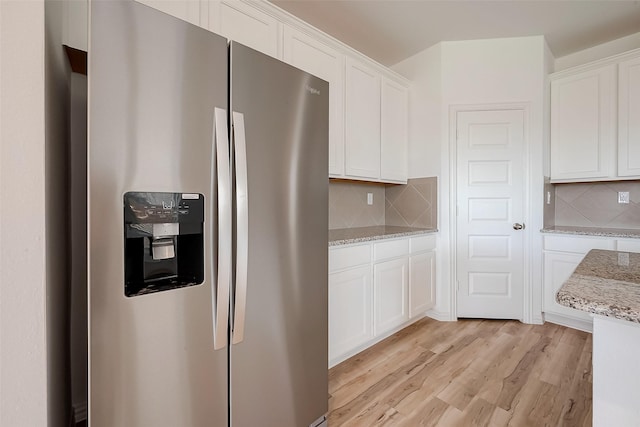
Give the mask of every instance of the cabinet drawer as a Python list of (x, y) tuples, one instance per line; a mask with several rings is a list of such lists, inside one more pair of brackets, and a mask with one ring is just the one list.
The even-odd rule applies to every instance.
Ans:
[(436, 235), (427, 235), (425, 236), (412, 237), (410, 240), (410, 251), (412, 254), (415, 253), (430, 250), (434, 250), (436, 247)]
[(624, 240), (618, 240), (617, 243), (617, 250), (619, 251), (630, 252), (636, 252), (640, 253), (640, 239), (626, 239)]
[(329, 250), (329, 272), (336, 271), (364, 264), (367, 264), (371, 262), (371, 244), (366, 244), (364, 245), (360, 245), (341, 248), (334, 248)]
[(409, 251), (409, 240), (405, 238), (405, 239), (392, 240), (374, 244), (374, 261), (376, 262), (384, 259), (398, 257), (408, 255)]
[(555, 236), (545, 236), (544, 241), (544, 249), (550, 251), (570, 252), (573, 253), (586, 254), (592, 249), (596, 249), (615, 250), (615, 240), (608, 238), (577, 237)]

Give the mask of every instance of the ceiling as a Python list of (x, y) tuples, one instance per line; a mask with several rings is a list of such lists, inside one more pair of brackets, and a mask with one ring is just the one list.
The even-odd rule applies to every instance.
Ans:
[(390, 66), (442, 41), (544, 35), (555, 57), (559, 57), (640, 31), (640, 1), (590, 0), (511, 0), (507, 1), (459, 0), (440, 1), (426, 0), (269, 0), (274, 4), (349, 45), (359, 51), (385, 65)]

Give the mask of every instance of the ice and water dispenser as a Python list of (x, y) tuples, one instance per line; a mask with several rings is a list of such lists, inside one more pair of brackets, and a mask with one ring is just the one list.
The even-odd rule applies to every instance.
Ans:
[(188, 193), (143, 192), (129, 192), (124, 195), (125, 296), (131, 297), (201, 284), (204, 279), (204, 198), (202, 194)]

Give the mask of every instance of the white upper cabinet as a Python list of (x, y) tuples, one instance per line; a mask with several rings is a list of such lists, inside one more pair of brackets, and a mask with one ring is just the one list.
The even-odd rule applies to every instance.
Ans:
[(284, 26), (284, 45), (283, 58), (285, 62), (323, 79), (329, 82), (330, 86), (329, 103), (329, 175), (333, 177), (344, 177), (344, 55), (328, 45), (302, 32), (288, 26)]
[(408, 108), (408, 88), (390, 79), (367, 63), (347, 57), (346, 61), (345, 120), (345, 177), (362, 180), (397, 183), (407, 183)]
[[(349, 47), (281, 10), (268, 1), (236, 0), (135, 0), (171, 15), (200, 26), (229, 39), (281, 60), (328, 81), (330, 85), (329, 104), (329, 177), (379, 182), (406, 183), (408, 172), (408, 82), (398, 75), (363, 56)], [(71, 23), (76, 16), (82, 16), (82, 8), (69, 8), (67, 15)]]
[(626, 177), (640, 176), (640, 57), (630, 59), (619, 63), (619, 82), (618, 95), (619, 99), (618, 118), (618, 125), (619, 129), (618, 138), (618, 175)]
[(345, 166), (346, 175), (357, 178), (378, 180), (380, 176), (380, 143), (381, 139), (380, 128), (381, 95), (380, 74), (363, 63), (347, 57), (346, 66), (346, 102), (345, 127), (346, 131), (345, 148), (346, 157)]
[(407, 155), (408, 115), (408, 92), (407, 88), (384, 77), (382, 85), (381, 124), (381, 179), (385, 181), (391, 181), (406, 182), (407, 178), (408, 159)]
[(281, 23), (274, 17), (246, 3), (235, 0), (209, 0), (208, 5), (208, 29), (230, 39), (273, 57), (281, 59), (280, 37)]
[(149, 6), (173, 16), (196, 25), (201, 25), (200, 19), (201, 15), (201, 0), (136, 0), (138, 2)]
[(599, 68), (565, 76), (551, 81), (551, 181), (571, 181), (609, 179), (615, 177), (616, 112), (616, 65), (610, 64)]
[(550, 158), (552, 182), (573, 182), (640, 179), (640, 48), (625, 53), (551, 75), (551, 143)]

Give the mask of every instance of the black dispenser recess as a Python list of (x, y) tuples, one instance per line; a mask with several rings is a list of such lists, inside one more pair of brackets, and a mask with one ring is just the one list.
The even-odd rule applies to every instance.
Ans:
[(127, 192), (124, 196), (124, 216), (125, 296), (131, 297), (201, 284), (204, 279), (204, 195), (194, 193), (136, 192)]

